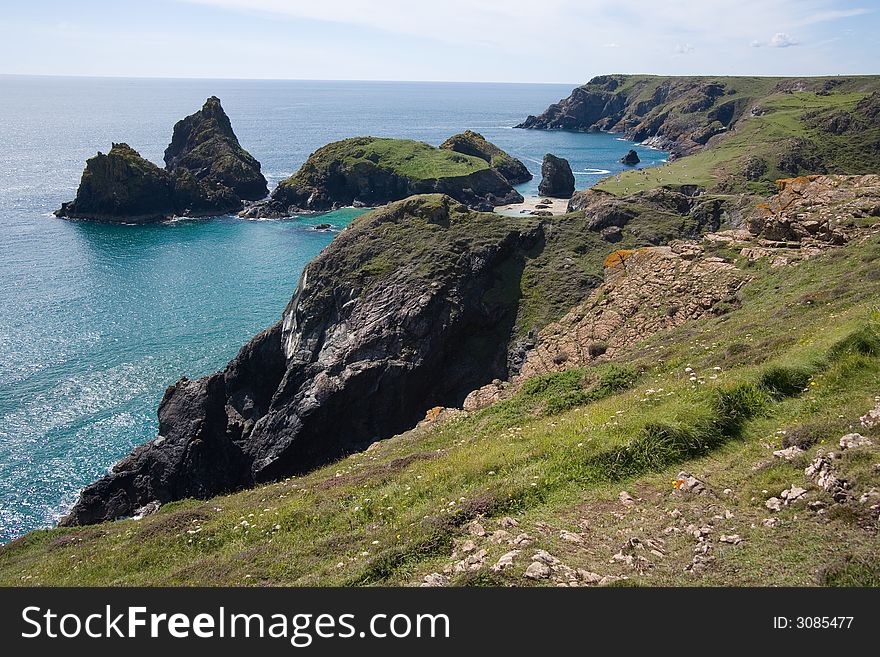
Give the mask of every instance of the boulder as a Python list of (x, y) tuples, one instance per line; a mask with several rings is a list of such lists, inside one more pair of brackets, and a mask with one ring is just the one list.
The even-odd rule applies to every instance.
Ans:
[(538, 190), (540, 195), (558, 198), (569, 198), (573, 195), (575, 188), (574, 176), (568, 161), (548, 153), (544, 157), (542, 165), (542, 179)]

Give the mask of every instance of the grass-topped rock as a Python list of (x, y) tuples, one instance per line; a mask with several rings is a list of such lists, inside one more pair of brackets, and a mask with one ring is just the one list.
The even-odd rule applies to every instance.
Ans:
[(523, 163), (484, 138), (481, 134), (467, 129), (465, 132), (452, 136), (440, 145), (440, 148), (449, 150), (483, 159), (512, 185), (522, 184), (532, 179), (532, 175)]
[(55, 216), (99, 221), (136, 223), (162, 220), (174, 216), (208, 216), (240, 211), (243, 200), (262, 199), (267, 193), (266, 182), (260, 171), (260, 164), (241, 147), (217, 98), (211, 96), (200, 111), (175, 124), (172, 141), (165, 153), (166, 168), (162, 169), (145, 159), (127, 144), (114, 144), (107, 155), (100, 153), (88, 160), (74, 201), (64, 203)]
[(416, 194), (443, 193), (473, 208), (488, 210), (495, 206), (522, 201), (522, 197), (514, 190), (509, 182), (484, 159), (412, 140), (366, 137), (356, 137), (328, 144), (311, 155), (298, 172), (281, 182), (265, 205), (255, 207), (247, 214), (258, 216), (283, 216), (304, 211), (325, 211), (350, 205), (378, 206)]

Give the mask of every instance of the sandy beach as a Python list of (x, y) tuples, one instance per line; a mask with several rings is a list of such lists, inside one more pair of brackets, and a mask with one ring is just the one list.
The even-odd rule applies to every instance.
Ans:
[(540, 197), (531, 197), (525, 199), (522, 203), (499, 206), (495, 208), (495, 212), (510, 216), (528, 215), (534, 212), (549, 212), (554, 215), (563, 214), (567, 212), (568, 199)]

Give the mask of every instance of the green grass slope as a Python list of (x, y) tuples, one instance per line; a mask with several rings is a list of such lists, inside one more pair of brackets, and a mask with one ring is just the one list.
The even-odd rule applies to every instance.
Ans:
[[(803, 470), (817, 449), (834, 447), (840, 436), (858, 428), (859, 417), (875, 405), (880, 377), (880, 239), (875, 236), (794, 266), (772, 269), (764, 260), (752, 265), (741, 308), (719, 317), (693, 322), (634, 346), (614, 363), (532, 379), (513, 398), (479, 411), (429, 423), (307, 475), (208, 501), (184, 501), (168, 505), (148, 518), (87, 527), (34, 532), (0, 549), (0, 585), (410, 585), (447, 568), (451, 584), (535, 585), (523, 575), (533, 555), (544, 549), (570, 568), (640, 585), (877, 585), (880, 581), (876, 516), (867, 505), (835, 505), (828, 495), (811, 487), (807, 500), (825, 503), (824, 513), (811, 512), (803, 502), (770, 514), (764, 502), (792, 485), (807, 486)], [(834, 464), (857, 499), (880, 487), (880, 432), (860, 429), (875, 445), (846, 451)], [(682, 469), (699, 476), (711, 491), (705, 495), (682, 494), (672, 483)], [(692, 568), (700, 527), (712, 538), (711, 562)], [(807, 452), (791, 463), (771, 456), (787, 439), (803, 446)], [(511, 567), (493, 571), (489, 566), (515, 548)], [(718, 257), (734, 257), (726, 247), (716, 247)], [(624, 504), (618, 496), (626, 489), (634, 499)], [(470, 571), (467, 556), (484, 565)], [(626, 563), (627, 549), (636, 556), (634, 564)]]

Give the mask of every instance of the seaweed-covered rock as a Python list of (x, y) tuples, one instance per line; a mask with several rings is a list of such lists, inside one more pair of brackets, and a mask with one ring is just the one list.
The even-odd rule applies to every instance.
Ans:
[(167, 169), (172, 172), (184, 168), (194, 175), (197, 180), (206, 182), (211, 189), (222, 186), (230, 189), (237, 198), (245, 200), (257, 200), (268, 196), (267, 182), (261, 171), (260, 163), (241, 146), (233, 130), (229, 119), (216, 96), (211, 96), (199, 111), (177, 122), (174, 126), (172, 140), (165, 152), (164, 159)]
[(280, 183), (267, 203), (254, 206), (247, 211), (248, 216), (285, 216), (304, 211), (324, 211), (352, 205), (377, 206), (418, 194), (443, 193), (474, 209), (491, 210), (494, 206), (522, 202), (522, 196), (514, 190), (509, 182), (484, 159), (410, 140), (367, 137), (356, 137), (328, 144), (310, 155), (299, 171)]
[(574, 176), (567, 160), (548, 153), (544, 157), (542, 165), (542, 180), (539, 186), (539, 194), (557, 198), (570, 198), (574, 192), (575, 186)]
[(483, 159), (512, 185), (520, 184), (531, 180), (533, 176), (524, 164), (487, 140), (481, 134), (468, 130), (463, 133), (455, 135), (446, 140), (440, 147), (449, 150)]

